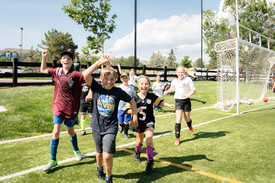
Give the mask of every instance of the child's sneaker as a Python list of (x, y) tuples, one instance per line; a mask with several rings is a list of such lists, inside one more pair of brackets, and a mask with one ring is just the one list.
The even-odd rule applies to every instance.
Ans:
[(153, 167), (154, 165), (153, 161), (147, 161), (146, 172), (147, 173), (149, 173), (153, 171)]
[(141, 162), (140, 155), (141, 154), (137, 153), (135, 155), (135, 160), (138, 164), (139, 163)]
[(105, 182), (108, 183), (113, 183), (113, 176), (109, 177), (105, 177)]
[(86, 135), (86, 131), (82, 131), (80, 135), (81, 136), (82, 136)]
[(98, 180), (102, 180), (101, 181), (105, 180), (105, 175), (103, 170), (103, 166), (102, 168), (96, 168), (97, 170), (97, 174)]
[(55, 160), (50, 160), (48, 164), (43, 168), (43, 171), (48, 171), (53, 167), (57, 166), (58, 164), (59, 163)]
[(82, 160), (82, 156), (81, 155), (80, 150), (76, 151), (74, 151), (76, 161), (78, 161)]
[(129, 138), (127, 134), (124, 134), (124, 139), (126, 140), (130, 139)]
[(193, 127), (191, 125), (190, 127), (188, 127), (191, 134), (193, 131)]
[(176, 138), (175, 143), (176, 146), (180, 145), (180, 138)]

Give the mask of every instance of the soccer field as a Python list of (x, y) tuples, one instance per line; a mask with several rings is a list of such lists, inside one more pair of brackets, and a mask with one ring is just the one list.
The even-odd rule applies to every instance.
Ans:
[[(196, 182), (256, 182), (270, 183), (275, 181), (275, 177), (274, 156), (275, 152), (274, 141), (274, 132), (275, 126), (273, 117), (275, 106), (274, 100), (267, 103), (261, 102), (253, 105), (241, 104), (243, 113), (239, 115), (235, 114), (236, 108), (228, 113), (209, 108), (210, 104), (205, 106), (196, 104), (196, 101), (203, 101), (200, 97), (200, 93), (196, 93), (193, 99), (194, 105), (191, 115), (194, 127), (194, 133), (189, 133), (184, 122), (182, 126), (181, 137), (181, 143), (178, 147), (174, 145), (175, 136), (174, 134), (175, 114), (170, 111), (166, 112), (164, 107), (161, 114), (157, 113), (154, 143), (155, 151), (155, 165), (152, 174), (145, 174), (146, 158), (145, 143), (142, 152), (143, 154), (141, 163), (136, 163), (134, 159), (135, 134), (130, 132), (130, 140), (124, 140), (122, 133), (117, 135), (117, 151), (114, 156), (114, 165), (113, 170), (114, 182)], [(75, 161), (72, 146), (68, 134), (62, 133), (60, 137), (60, 142), (57, 155), (59, 165), (47, 173), (42, 171), (43, 166), (47, 163), (50, 158), (50, 134), (44, 134), (40, 136), (32, 136), (37, 138), (28, 137), (23, 140), (13, 139), (8, 142), (8, 138), (0, 140), (1, 152), (0, 181), (6, 182), (98, 182), (96, 174), (95, 147), (92, 136), (92, 132), (89, 128), (87, 136), (80, 137), (80, 131), (77, 131), (79, 147), (81, 152), (87, 156), (81, 161)], [(195, 83), (196, 87), (201, 88), (197, 85), (204, 83)], [(46, 109), (50, 112), (50, 108)]]

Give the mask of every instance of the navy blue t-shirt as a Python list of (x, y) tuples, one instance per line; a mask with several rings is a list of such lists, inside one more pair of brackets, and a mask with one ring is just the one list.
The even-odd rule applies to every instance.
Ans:
[(117, 117), (119, 101), (122, 100), (126, 102), (130, 102), (132, 98), (124, 91), (120, 88), (114, 87), (110, 90), (105, 89), (93, 79), (91, 87), (91, 89), (93, 93), (93, 109), (91, 127), (93, 131), (102, 135), (110, 133), (116, 134), (118, 130), (118, 119)]

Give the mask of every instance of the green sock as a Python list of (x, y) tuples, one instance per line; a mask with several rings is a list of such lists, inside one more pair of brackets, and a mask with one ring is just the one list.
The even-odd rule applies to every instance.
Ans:
[(86, 118), (85, 120), (81, 120), (81, 127), (82, 131), (86, 131)]

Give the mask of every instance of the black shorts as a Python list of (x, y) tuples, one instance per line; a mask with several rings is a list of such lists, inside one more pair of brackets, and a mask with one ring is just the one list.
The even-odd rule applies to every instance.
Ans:
[(86, 114), (87, 110), (88, 112), (88, 114), (92, 114), (93, 109), (93, 105), (91, 100), (90, 102), (84, 102), (80, 104), (80, 112), (78, 113), (82, 114)]
[(175, 110), (182, 110), (188, 112), (192, 111), (191, 110), (191, 103), (190, 98), (186, 98), (188, 99), (175, 99)]
[(105, 152), (110, 154), (114, 154), (116, 150), (116, 134), (109, 134), (101, 135), (93, 131), (93, 136), (96, 148), (96, 152), (101, 153), (104, 151)]
[(144, 131), (148, 128), (153, 128), (154, 130), (155, 126), (155, 122), (153, 121), (149, 122), (140, 122), (138, 123), (138, 127), (133, 131), (140, 133), (146, 132)]

